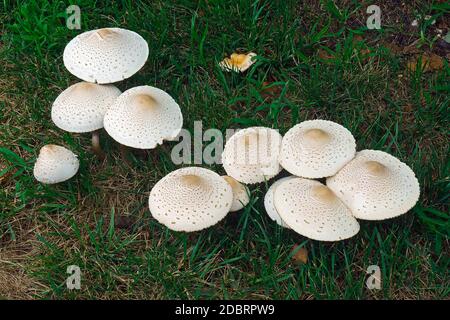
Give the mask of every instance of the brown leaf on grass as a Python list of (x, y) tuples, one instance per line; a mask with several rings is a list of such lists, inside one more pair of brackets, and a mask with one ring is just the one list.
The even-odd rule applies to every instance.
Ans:
[(323, 49), (319, 49), (318, 52), (318, 54), (319, 58), (323, 60), (324, 62), (331, 63), (335, 56), (330, 53), (327, 51)]
[(383, 46), (390, 50), (392, 54), (398, 54), (402, 53), (402, 48), (394, 43), (389, 42), (385, 42), (384, 44), (383, 42)]
[(260, 92), (261, 97), (265, 98), (274, 98), (279, 96), (282, 90), (282, 88), (280, 85), (276, 84), (266, 81), (264, 81)]
[[(0, 185), (4, 182), (6, 182), (7, 178), (11, 175), (11, 171), (5, 171), (2, 176), (2, 172), (8, 168), (6, 164), (1, 162), (0, 161)], [(0, 160), (1, 161), (1, 158)]]
[(410, 55), (411, 54), (416, 54), (420, 53), (420, 49), (414, 45), (411, 45), (404, 47), (401, 51), (402, 54)]
[(352, 41), (354, 43), (361, 42), (365, 39), (361, 36), (363, 35), (356, 34), (358, 35), (354, 35)]
[(443, 58), (433, 53), (428, 53), (430, 54), (418, 55), (414, 56), (407, 64), (407, 69), (413, 72), (420, 68), (425, 72), (440, 70), (444, 67), (444, 63)]
[(306, 264), (308, 261), (308, 253), (307, 249), (303, 247), (299, 248), (298, 249), (298, 245), (295, 245), (292, 251), (294, 253), (292, 257), (295, 263), (300, 264)]
[(371, 58), (370, 57), (371, 50), (367, 48), (363, 49), (361, 49), (360, 48), (359, 53), (362, 58), (363, 63), (364, 62), (369, 62), (367, 61)]
[(406, 112), (412, 112), (413, 110), (413, 105), (409, 103), (408, 103), (403, 106), (403, 110)]
[(368, 56), (371, 52), (371, 51), (364, 42), (364, 39), (362, 35), (354, 35), (352, 41), (353, 44), (360, 54), (362, 56), (363, 56), (365, 61), (367, 60)]

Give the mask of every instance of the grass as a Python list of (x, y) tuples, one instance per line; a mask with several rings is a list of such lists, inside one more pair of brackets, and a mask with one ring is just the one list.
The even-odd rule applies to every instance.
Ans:
[[(323, 243), (310, 240), (275, 225), (266, 215), (262, 202), (267, 186), (263, 184), (251, 188), (252, 202), (245, 210), (230, 215), (218, 225), (194, 234), (171, 232), (152, 219), (147, 207), (147, 197), (155, 182), (176, 167), (169, 159), (173, 143), (168, 142), (145, 155), (134, 153), (132, 168), (123, 163), (116, 143), (103, 132), (101, 139), (108, 156), (106, 161), (99, 163), (89, 151), (89, 135), (64, 133), (50, 119), (51, 104), (60, 92), (77, 81), (62, 65), (62, 52), (67, 42), (81, 32), (65, 28), (65, 4), (61, 1), (4, 1), (0, 2), (0, 185), (0, 298), (41, 298), (156, 299), (167, 298), (208, 299), (351, 299), (448, 299), (450, 292), (448, 248), (449, 142), (449, 70), (447, 60), (443, 68), (428, 73), (419, 67), (414, 73), (406, 69), (406, 62), (416, 55), (397, 50), (413, 43), (414, 53), (434, 52), (446, 59), (435, 33), (438, 25), (448, 31), (449, 5), (441, 1), (412, 1), (400, 6), (396, 0), (382, 3), (382, 30), (366, 30), (366, 4), (356, 1), (256, 1), (156, 1), (150, 4), (132, 1), (77, 1), (81, 9), (82, 31), (108, 26), (124, 27), (140, 33), (149, 43), (150, 53), (145, 67), (131, 78), (116, 84), (122, 90), (146, 83), (168, 91), (182, 107), (185, 127), (192, 130), (194, 120), (203, 120), (203, 128), (241, 128), (253, 125), (263, 125), (279, 129), (283, 133), (294, 124), (307, 119), (322, 118), (339, 122), (353, 132), (359, 149), (373, 148), (390, 152), (413, 168), (421, 184), (421, 198), (415, 208), (402, 217), (382, 222), (361, 222), (361, 232), (352, 239), (336, 243)], [(79, 155), (81, 167), (77, 176), (68, 182), (49, 186), (37, 183), (31, 173), (39, 148), (48, 143), (64, 145)], [(253, 68), (241, 75), (224, 73), (216, 66), (221, 59), (236, 50), (257, 52), (261, 57)], [(66, 267), (73, 264), (81, 266), (83, 287), (78, 292), (65, 289)], [(382, 273), (382, 290), (368, 290), (365, 285), (369, 265), (379, 265)], [(291, 249), (297, 244), (309, 251), (308, 263), (300, 265), (293, 263)], [(418, 14), (434, 16), (437, 24), (423, 23), (417, 29), (409, 25)], [(223, 167), (215, 165), (211, 168), (223, 174)]]

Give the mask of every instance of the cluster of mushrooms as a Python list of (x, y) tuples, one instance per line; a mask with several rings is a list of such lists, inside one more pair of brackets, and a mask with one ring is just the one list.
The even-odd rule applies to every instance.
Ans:
[[(284, 169), (291, 175), (277, 180), (269, 187), (264, 199), (264, 206), (269, 217), (280, 225), (309, 238), (322, 241), (336, 241), (349, 238), (358, 233), (360, 227), (357, 219), (380, 220), (396, 217), (407, 212), (418, 201), (420, 190), (415, 174), (408, 166), (388, 153), (374, 150), (356, 151), (356, 144), (351, 132), (339, 124), (324, 120), (310, 120), (295, 125), (282, 137), (277, 130), (264, 127), (252, 127), (240, 130), (227, 141), (222, 156), (222, 163), (227, 175), (223, 176), (203, 167), (185, 167), (171, 172), (156, 183), (150, 192), (149, 207), (152, 216), (160, 223), (175, 231), (194, 232), (215, 225), (229, 213), (243, 209), (250, 201), (250, 192), (246, 185), (265, 182), (277, 176)], [(123, 92), (109, 84), (130, 77), (144, 65), (148, 55), (148, 45), (142, 37), (131, 31), (115, 27), (84, 32), (69, 42), (64, 51), (64, 64), (71, 73), (84, 81), (71, 86), (60, 94), (52, 106), (52, 120), (60, 129), (77, 133), (92, 132), (93, 151), (101, 157), (98, 132), (104, 127), (110, 136), (122, 145), (140, 149), (152, 149), (166, 140), (174, 140), (180, 132), (183, 121), (181, 110), (177, 103), (165, 91), (149, 86), (139, 86)], [(67, 180), (76, 174), (79, 164), (76, 154), (62, 146), (46, 145), (41, 150), (34, 168), (35, 179), (43, 183), (55, 183)], [(243, 71), (253, 63), (254, 53), (226, 58), (221, 64), (223, 69)]]
[[(215, 225), (230, 212), (240, 210), (249, 203), (249, 191), (245, 185), (265, 182), (279, 174), (283, 168), (292, 175), (277, 180), (269, 188), (264, 199), (264, 206), (269, 217), (280, 225), (309, 238), (322, 241), (337, 241), (349, 238), (357, 234), (360, 228), (357, 219), (372, 220), (382, 220), (395, 217), (405, 213), (415, 205), (420, 195), (419, 184), (413, 171), (405, 164), (388, 153), (375, 150), (363, 150), (357, 153), (355, 140), (350, 131), (335, 122), (323, 120), (309, 120), (295, 125), (282, 137), (277, 130), (264, 127), (252, 127), (238, 131), (227, 141), (222, 156), (222, 162), (227, 175), (222, 177), (210, 170), (196, 167), (183, 168), (170, 173), (156, 184), (150, 193), (149, 205), (152, 216), (172, 230), (191, 232)], [(324, 183), (313, 179), (324, 179)]]
[[(180, 107), (170, 95), (163, 90), (150, 86), (140, 86), (129, 89), (122, 93), (113, 83), (130, 77), (143, 67), (148, 57), (149, 50), (147, 42), (137, 33), (122, 28), (103, 28), (82, 33), (70, 41), (64, 49), (63, 60), (67, 70), (83, 81), (73, 84), (62, 92), (52, 104), (51, 117), (56, 126), (65, 131), (75, 133), (92, 133), (92, 150), (101, 160), (105, 156), (100, 146), (99, 132), (103, 127), (109, 135), (120, 144), (120, 148), (129, 147), (143, 149), (152, 149), (165, 140), (174, 140), (182, 129), (183, 119)], [(77, 173), (79, 166), (78, 158), (73, 152), (61, 146), (47, 145), (41, 148), (34, 169), (34, 176), (40, 182), (49, 184), (61, 182), (69, 179)]]

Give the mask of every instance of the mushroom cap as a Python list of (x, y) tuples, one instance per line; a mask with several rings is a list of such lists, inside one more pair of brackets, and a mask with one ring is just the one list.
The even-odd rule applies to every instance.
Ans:
[(329, 177), (326, 182), (329, 188), (333, 190), (351, 210), (353, 214), (356, 218), (367, 220), (382, 220), (392, 218), (403, 214), (410, 210), (418, 201), (420, 194), (420, 189), (418, 181), (410, 167), (395, 157), (382, 151), (374, 150), (364, 150), (357, 153), (355, 158), (351, 161), (333, 177)]
[(282, 137), (277, 130), (264, 127), (251, 127), (239, 131), (233, 135), (226, 143), (222, 155), (222, 160), (223, 166), (228, 175), (243, 183), (250, 184), (263, 182), (277, 175), (281, 170), (279, 162), (279, 153)]
[(79, 161), (76, 155), (71, 151), (61, 146), (49, 144), (44, 146), (41, 148), (33, 170), (34, 176), (39, 182), (47, 184), (53, 184), (65, 181), (71, 178), (77, 173), (79, 166)]
[(317, 181), (297, 177), (283, 182), (275, 189), (274, 198), (275, 207), (283, 221), (299, 234), (315, 240), (326, 241), (337, 241), (352, 237), (357, 234), (360, 228), (358, 222), (352, 215), (351, 211), (345, 205), (328, 187)]
[(87, 132), (91, 132), (103, 128), (103, 119), (107, 110), (121, 93), (119, 89), (112, 85), (101, 85), (85, 82), (79, 82), (67, 88), (57, 97), (52, 106), (51, 113), (51, 117), (54, 123), (61, 129), (70, 132), (80, 133)]
[(202, 230), (217, 223), (225, 217), (230, 210), (233, 200), (233, 194), (231, 186), (218, 174), (210, 170), (199, 167), (186, 167), (174, 171), (170, 173), (157, 182), (151, 191), (149, 199), (149, 206), (152, 216), (158, 221), (172, 230), (190, 232)]
[(277, 187), (283, 182), (297, 177), (293, 176), (288, 176), (279, 179), (272, 184), (267, 191), (264, 198), (264, 206), (266, 211), (270, 218), (274, 221), (279, 225), (285, 228), (291, 229), (281, 218), (275, 207), (274, 202), (274, 194)]
[(71, 40), (64, 49), (63, 58), (64, 64), (70, 73), (85, 81), (103, 84), (116, 82), (130, 77), (143, 67), (147, 59), (149, 51), (147, 42), (138, 34), (129, 30), (118, 28), (103, 28), (82, 33)]
[(107, 111), (104, 120), (104, 126), (109, 135), (117, 141), (122, 144), (130, 147), (142, 149), (150, 149), (155, 148), (158, 144), (162, 144), (164, 140), (173, 140), (179, 133), (182, 127), (183, 119), (181, 111), (179, 106), (171, 96), (163, 90), (149, 86), (140, 86), (129, 89), (121, 94)]
[(225, 175), (226, 176), (222, 176), (225, 181), (231, 186), (233, 194), (233, 199), (230, 211), (231, 212), (239, 211), (240, 210), (248, 204), (250, 200), (249, 196), (249, 192), (247, 187), (239, 182), (233, 178)]
[(222, 60), (219, 64), (222, 70), (229, 72), (232, 71), (238, 72), (243, 72), (247, 70), (255, 61), (254, 57), (258, 56), (257, 55), (256, 53), (250, 52), (251, 53), (244, 54), (232, 53), (229, 59), (228, 57), (227, 57)]
[(280, 155), (280, 163), (282, 167), (292, 174), (298, 176), (308, 178), (320, 178), (332, 176), (354, 157), (356, 150), (356, 145), (355, 140), (350, 131), (341, 125), (331, 121), (321, 120), (309, 120), (297, 124), (288, 131), (283, 138)]

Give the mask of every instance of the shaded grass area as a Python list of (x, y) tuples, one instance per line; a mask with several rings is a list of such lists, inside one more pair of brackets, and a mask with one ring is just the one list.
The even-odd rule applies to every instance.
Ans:
[[(421, 185), (421, 200), (411, 212), (399, 218), (382, 222), (361, 222), (361, 232), (352, 239), (332, 244), (312, 241), (277, 226), (266, 215), (262, 202), (267, 185), (263, 184), (251, 188), (252, 202), (244, 211), (231, 214), (218, 225), (193, 235), (171, 232), (152, 219), (147, 207), (147, 197), (155, 182), (176, 167), (169, 159), (173, 141), (147, 153), (134, 153), (131, 168), (121, 159), (117, 144), (103, 132), (101, 141), (108, 155), (106, 162), (99, 163), (89, 151), (89, 135), (68, 134), (55, 127), (50, 118), (51, 104), (60, 92), (77, 81), (63, 66), (62, 55), (65, 44), (80, 32), (65, 28), (65, 3), (57, 2), (4, 0), (0, 5), (1, 36), (0, 51), (0, 184), (0, 269), (0, 297), (69, 298), (154, 298), (225, 299), (394, 298), (444, 298), (449, 296), (448, 217), (449, 171), (448, 63), (440, 70), (425, 73), (419, 67), (414, 73), (404, 67), (412, 55), (396, 52), (391, 46), (405, 47), (414, 42), (418, 52), (436, 52), (445, 59), (445, 52), (437, 51), (436, 26), (425, 23), (414, 29), (409, 25), (416, 15), (432, 15), (438, 23), (449, 19), (449, 9), (446, 3), (415, 1), (401, 7), (395, 0), (381, 4), (383, 30), (366, 30), (366, 4), (357, 1), (307, 1), (300, 5), (297, 1), (170, 1), (146, 3), (130, 1), (80, 1), (83, 31), (107, 26), (128, 28), (141, 34), (149, 42), (150, 52), (145, 68), (131, 78), (116, 84), (123, 91), (134, 86), (147, 84), (164, 89), (172, 95), (182, 108), (185, 128), (192, 129), (194, 120), (202, 120), (204, 129), (213, 128), (224, 129), (261, 125), (277, 128), (283, 133), (294, 124), (307, 119), (322, 118), (339, 122), (353, 132), (359, 149), (372, 148), (390, 152), (413, 168)], [(48, 143), (64, 145), (79, 155), (81, 166), (77, 176), (64, 184), (48, 186), (37, 183), (32, 177), (32, 167), (40, 147)], [(223, 73), (217, 66), (218, 61), (235, 51), (255, 51), (262, 58), (243, 75)], [(82, 288), (79, 292), (66, 290), (66, 267), (73, 264), (80, 266), (82, 273)], [(382, 273), (382, 290), (368, 290), (365, 285), (366, 270), (369, 265), (379, 265)], [(291, 250), (296, 243), (309, 250), (309, 262), (303, 265), (292, 263)], [(215, 171), (224, 174), (222, 166), (212, 166)]]

